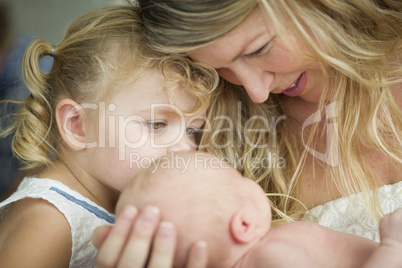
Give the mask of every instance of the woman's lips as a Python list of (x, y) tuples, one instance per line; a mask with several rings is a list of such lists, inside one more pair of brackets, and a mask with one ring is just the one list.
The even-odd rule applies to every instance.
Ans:
[(288, 89), (284, 90), (282, 93), (288, 96), (293, 97), (300, 95), (304, 91), (307, 80), (306, 73), (307, 72), (303, 72), (295, 82), (295, 83), (291, 85)]

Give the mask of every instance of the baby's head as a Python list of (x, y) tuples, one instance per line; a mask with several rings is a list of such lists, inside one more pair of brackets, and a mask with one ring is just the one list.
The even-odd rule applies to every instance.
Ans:
[(152, 166), (139, 172), (132, 180), (121, 194), (116, 210), (117, 214), (127, 205), (134, 205), (140, 210), (149, 205), (154, 205), (161, 209), (162, 220), (174, 223), (178, 232), (178, 243), (175, 258), (175, 266), (184, 268), (184, 262), (190, 245), (196, 241), (203, 240), (207, 242), (210, 248), (209, 259), (209, 265), (222, 264), (232, 258), (231, 254), (235, 247), (248, 246), (259, 239), (269, 230), (271, 218), (271, 212), (266, 196), (258, 184), (246, 178), (242, 177), (240, 173), (231, 166), (214, 156), (204, 153), (197, 152), (195, 153), (177, 153), (158, 159)]

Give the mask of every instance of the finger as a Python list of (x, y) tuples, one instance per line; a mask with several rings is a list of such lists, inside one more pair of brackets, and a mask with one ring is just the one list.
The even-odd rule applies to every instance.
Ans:
[(193, 245), (192, 246), (189, 253), (189, 257), (187, 263), (186, 268), (203, 268), (207, 267), (208, 259), (208, 248), (207, 243), (203, 241), (199, 241)]
[(132, 226), (135, 219), (138, 214), (138, 210), (132, 206), (127, 206), (122, 212), (116, 219), (115, 224), (103, 244), (100, 248), (97, 255), (97, 267), (102, 268), (114, 267), (117, 265), (119, 257), (129, 236), (130, 231)]
[(380, 222), (379, 230), (380, 234), (380, 238), (381, 242), (390, 241), (402, 241), (402, 210), (400, 209), (399, 209), (394, 212), (390, 214), (385, 215)]
[(95, 229), (93, 233), (91, 238), (92, 242), (97, 249), (99, 249), (100, 248), (107, 237), (112, 229), (112, 226), (108, 225), (103, 225), (105, 226), (101, 226)]
[(172, 223), (168, 222), (162, 222), (160, 224), (153, 243), (152, 252), (148, 268), (165, 268), (163, 267), (169, 268), (173, 266), (173, 262), (175, 249), (176, 245), (176, 231)]
[(123, 253), (120, 260), (118, 267), (144, 267), (150, 251), (150, 248), (154, 234), (157, 228), (158, 224), (160, 220), (160, 212), (158, 208), (153, 206), (149, 206), (145, 208), (144, 212), (140, 213), (136, 222), (131, 231), (131, 234), (128, 240)]

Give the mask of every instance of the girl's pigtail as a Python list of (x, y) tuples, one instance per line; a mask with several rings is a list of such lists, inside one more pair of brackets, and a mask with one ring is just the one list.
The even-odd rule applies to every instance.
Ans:
[(23, 61), (23, 68), (22, 72), (24, 81), (30, 92), (30, 94), (24, 102), (18, 113), (18, 118), (11, 127), (15, 133), (12, 142), (12, 148), (15, 155), (25, 163), (24, 169), (30, 169), (37, 168), (51, 164), (50, 153), (54, 152), (51, 140), (52, 114), (52, 107), (49, 101), (52, 97), (51, 90), (48, 82), (51, 74), (46, 74), (41, 71), (39, 65), (39, 61), (43, 56), (48, 55), (54, 56), (54, 48), (47, 42), (43, 40), (38, 40), (31, 44), (25, 53)]

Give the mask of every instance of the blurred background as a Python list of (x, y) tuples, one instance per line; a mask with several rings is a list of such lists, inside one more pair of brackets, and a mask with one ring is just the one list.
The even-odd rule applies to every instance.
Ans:
[[(67, 26), (71, 21), (87, 11), (99, 7), (116, 4), (127, 3), (127, 0), (0, 0), (0, 99), (10, 99), (21, 100), (25, 98), (28, 93), (22, 82), (21, 71), (21, 63), (24, 51), (32, 40), (40, 37), (52, 44), (57, 44), (61, 39)], [(18, 171), (19, 163), (12, 155), (11, 148), (11, 137), (0, 138), (0, 201), (7, 197), (15, 189), (19, 182), (25, 174), (22, 172)], [(16, 105), (0, 105), (0, 128), (4, 128), (8, 125), (7, 115), (11, 115), (17, 107)], [(44, 57), (40, 64), (42, 71), (48, 72), (52, 65), (52, 57)]]
[(35, 34), (40, 36), (51, 43), (56, 44), (61, 38), (67, 25), (75, 18), (87, 11), (91, 9), (107, 5), (116, 1), (104, 0), (0, 0), (0, 2), (8, 6), (11, 25), (15, 32), (21, 34)]

